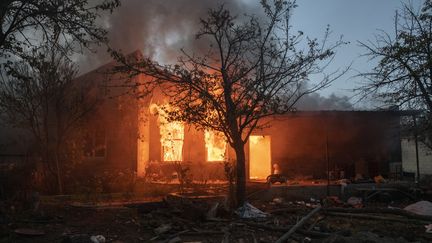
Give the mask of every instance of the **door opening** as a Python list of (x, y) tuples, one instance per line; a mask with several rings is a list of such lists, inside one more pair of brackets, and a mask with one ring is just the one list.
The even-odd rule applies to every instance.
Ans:
[(271, 142), (270, 136), (263, 136), (250, 136), (249, 139), (249, 179), (266, 179), (271, 173), (271, 146), (270, 142)]

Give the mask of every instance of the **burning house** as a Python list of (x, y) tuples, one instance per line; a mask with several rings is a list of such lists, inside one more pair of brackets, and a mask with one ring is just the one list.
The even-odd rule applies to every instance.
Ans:
[[(83, 75), (77, 79), (81, 82), (94, 82), (97, 95), (102, 96), (102, 103), (92, 115), (88, 124), (90, 132), (85, 144), (85, 155), (89, 166), (102, 167), (127, 168), (135, 170), (138, 176), (151, 176), (156, 178), (171, 175), (177, 165), (187, 167), (194, 179), (201, 180), (224, 179), (223, 162), (235, 159), (235, 153), (226, 142), (223, 135), (217, 132), (208, 130), (203, 131), (187, 124), (168, 121), (164, 115), (167, 108), (160, 108), (166, 104), (166, 98), (159, 89), (147, 96), (138, 99), (133, 92), (126, 92), (124, 79), (118, 74), (112, 76), (105, 73), (113, 66), (109, 64)], [(378, 175), (389, 176), (390, 164), (401, 162), (400, 123), (400, 112), (396, 110), (382, 110), (378, 111), (300, 111), (285, 115), (274, 116), (262, 121), (271, 125), (253, 133), (246, 145), (247, 179), (264, 179), (273, 172), (276, 163), (282, 172), (289, 177), (326, 178), (328, 171), (333, 178), (362, 176), (371, 177)], [(140, 80), (144, 76), (133, 77)]]

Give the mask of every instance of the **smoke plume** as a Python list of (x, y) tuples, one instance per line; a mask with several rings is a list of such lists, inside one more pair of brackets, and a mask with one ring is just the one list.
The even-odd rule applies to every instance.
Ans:
[[(150, 57), (161, 62), (166, 63), (175, 62), (180, 53), (181, 48), (197, 53), (201, 53), (207, 50), (207, 44), (195, 41), (195, 35), (200, 27), (200, 18), (205, 18), (208, 9), (217, 7), (222, 4), (234, 14), (240, 16), (244, 13), (253, 14), (259, 14), (261, 10), (259, 3), (254, 1), (236, 0), (150, 0), (128, 0), (122, 2), (121, 7), (115, 10), (113, 14), (102, 16), (101, 24), (108, 30), (109, 46), (115, 49), (120, 50), (124, 53), (130, 53), (136, 50), (141, 50), (145, 56)], [(78, 57), (78, 61), (80, 68), (80, 72), (84, 73), (90, 70), (110, 61), (110, 58), (105, 46), (100, 46), (95, 53), (91, 53)]]
[[(242, 0), (131, 0), (125, 0), (120, 7), (111, 14), (102, 16), (101, 23), (108, 31), (109, 46), (126, 54), (139, 49), (146, 56), (163, 63), (174, 63), (179, 55), (182, 48), (191, 53), (199, 54), (207, 52), (208, 44), (204, 41), (197, 41), (194, 36), (200, 28), (200, 18), (205, 18), (210, 8), (216, 8), (222, 4), (234, 14), (240, 18), (245, 14), (253, 14), (259, 17), (264, 14), (258, 1)], [(335, 95), (324, 97), (315, 93), (303, 97), (296, 106), (298, 110), (350, 110), (354, 109), (348, 97), (339, 97)], [(112, 61), (104, 46), (99, 46), (94, 53), (87, 53), (78, 58), (80, 73), (84, 73)]]
[(328, 97), (322, 96), (317, 93), (312, 93), (304, 96), (299, 100), (295, 106), (297, 110), (309, 111), (314, 110), (354, 110), (353, 104), (350, 102), (350, 98), (346, 96), (339, 96), (332, 94)]

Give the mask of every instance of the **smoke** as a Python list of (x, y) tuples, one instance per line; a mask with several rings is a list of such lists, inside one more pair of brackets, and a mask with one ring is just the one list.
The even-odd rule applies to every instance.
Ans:
[(306, 95), (300, 99), (296, 105), (297, 110), (309, 111), (314, 110), (354, 110), (353, 104), (350, 102), (350, 98), (346, 96), (339, 96), (332, 94), (328, 97), (321, 96), (317, 93), (311, 93), (313, 94)]
[[(222, 4), (234, 14), (240, 16), (244, 13), (259, 13), (261, 9), (259, 3), (255, 1), (237, 0), (162, 0), (128, 0), (122, 2), (121, 7), (115, 10), (113, 14), (102, 16), (101, 23), (108, 31), (109, 45), (115, 49), (120, 50), (124, 53), (130, 53), (136, 50), (141, 50), (144, 55), (164, 63), (175, 62), (180, 53), (180, 48), (197, 53), (204, 53), (207, 49), (207, 44), (195, 41), (195, 35), (200, 27), (200, 19), (205, 17), (209, 8), (215, 8)], [(82, 56), (78, 57), (77, 56), (81, 74), (110, 61), (110, 58), (105, 46), (101, 46), (97, 48), (95, 53), (86, 53)]]
[[(109, 46), (126, 54), (140, 49), (144, 55), (163, 63), (174, 63), (179, 55), (182, 48), (188, 52), (198, 54), (206, 52), (209, 47), (207, 41), (199, 41), (195, 39), (195, 35), (200, 28), (200, 18), (205, 18), (209, 9), (218, 7), (222, 4), (240, 18), (245, 14), (254, 14), (259, 17), (264, 14), (258, 1), (244, 0), (128, 0), (122, 1), (122, 5), (111, 14), (102, 16), (100, 24), (108, 30)], [(344, 96), (340, 97), (333, 94), (326, 98), (315, 93), (304, 96), (297, 104), (297, 109), (302, 110), (352, 110), (353, 106), (349, 101), (348, 97)], [(100, 46), (92, 53), (87, 53), (77, 58), (81, 73), (87, 72), (112, 60), (107, 52), (105, 46)]]

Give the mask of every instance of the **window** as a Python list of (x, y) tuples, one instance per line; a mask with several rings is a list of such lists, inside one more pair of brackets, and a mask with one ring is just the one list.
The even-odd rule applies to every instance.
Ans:
[(160, 124), (160, 128), (161, 141), (163, 157), (163, 161), (170, 161), (168, 162), (177, 161), (183, 161), (183, 156), (182, 152), (183, 148), (184, 130), (184, 125), (179, 122), (167, 122)]
[(157, 119), (159, 127), (160, 135), (160, 140), (162, 148), (162, 160), (168, 162), (183, 161), (183, 152), (184, 128), (184, 124), (180, 122), (172, 121), (168, 121), (167, 116), (167, 112), (173, 109), (167, 104), (163, 106), (160, 106), (156, 104), (152, 104), (150, 107), (151, 114), (157, 115), (158, 119)]
[(204, 136), (205, 134), (205, 144), (207, 151), (207, 161), (214, 162), (219, 161), (223, 161), (225, 160), (226, 150), (226, 140), (224, 134), (220, 132), (214, 131), (206, 130)]

